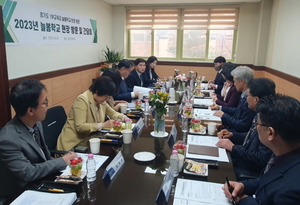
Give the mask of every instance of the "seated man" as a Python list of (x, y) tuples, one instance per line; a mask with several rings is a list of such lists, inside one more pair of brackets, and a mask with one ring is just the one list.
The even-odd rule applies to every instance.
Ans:
[(51, 156), (44, 139), (42, 126), (40, 121), (44, 120), (47, 112), (48, 103), (46, 87), (43, 84), (36, 80), (23, 80), (15, 85), (11, 90), (10, 97), (11, 104), (16, 112), (16, 116), (4, 126), (0, 133), (0, 195), (6, 197), (12, 197), (19, 193), (20, 189), (29, 182), (39, 179), (53, 173), (55, 173), (65, 169), (69, 160), (77, 156), (75, 152), (70, 152), (62, 157), (54, 159)]
[(134, 89), (130, 88), (129, 90), (127, 83), (125, 79), (129, 76), (131, 71), (133, 67), (134, 66), (132, 62), (126, 59), (124, 59), (120, 61), (118, 65), (118, 71), (120, 72), (122, 79), (119, 90), (118, 94), (114, 96), (114, 100), (125, 100), (129, 102), (131, 102), (132, 98), (133, 99), (139, 98), (138, 97), (139, 92), (137, 91), (133, 92), (132, 90)]
[(218, 57), (214, 59), (214, 68), (217, 72), (216, 76), (214, 81), (209, 81), (209, 86), (215, 89), (215, 93), (220, 95), (221, 93), (221, 91), (225, 82), (225, 79), (221, 76), (222, 66), (225, 62), (226, 64), (226, 59), (224, 57), (220, 56), (218, 56)]
[[(265, 167), (270, 158), (272, 152), (270, 149), (260, 142), (257, 131), (256, 126), (253, 125), (247, 133), (234, 133), (230, 132), (227, 134), (228, 131), (226, 129), (221, 131), (218, 137), (221, 138), (216, 145), (222, 147), (231, 152), (232, 161), (237, 179), (242, 178), (246, 178), (247, 176), (258, 177), (261, 172)], [(257, 78), (249, 81), (248, 87), (247, 100), (249, 108), (256, 111), (256, 105), (260, 98), (270, 95), (275, 95), (275, 83), (269, 79), (263, 78)], [(255, 116), (253, 121), (256, 122), (258, 116)], [(238, 144), (234, 144), (235, 141)]]
[(236, 89), (238, 92), (242, 92), (240, 101), (237, 107), (230, 107), (222, 106), (220, 111), (216, 111), (213, 115), (220, 117), (222, 121), (222, 124), (231, 131), (242, 132), (247, 132), (251, 126), (252, 120), (255, 115), (255, 111), (249, 108), (248, 105), (246, 98), (247, 90), (248, 89), (247, 85), (250, 80), (253, 79), (253, 72), (250, 67), (244, 66), (239, 66), (232, 71), (231, 74), (234, 78), (234, 82)]
[[(300, 201), (300, 182), (299, 178), (300, 162), (300, 128), (299, 124), (300, 120), (300, 102), (294, 98), (278, 94), (261, 98), (257, 104), (257, 110), (258, 116), (256, 124), (260, 141), (272, 150), (275, 156), (276, 157), (271, 158), (263, 174), (257, 179), (252, 179), (239, 182), (230, 181), (230, 186), (233, 190), (231, 194), (227, 185), (223, 187), (224, 192), (229, 199), (235, 198), (239, 205), (249, 204), (279, 204), (298, 205)], [(255, 198), (251, 196), (255, 194)]]
[(134, 86), (142, 86), (140, 87), (146, 86), (144, 82), (144, 74), (146, 67), (146, 62), (145, 60), (141, 58), (137, 58), (134, 62), (134, 65), (135, 69), (131, 71), (130, 75), (126, 78), (126, 82), (128, 86), (129, 89), (133, 89)]

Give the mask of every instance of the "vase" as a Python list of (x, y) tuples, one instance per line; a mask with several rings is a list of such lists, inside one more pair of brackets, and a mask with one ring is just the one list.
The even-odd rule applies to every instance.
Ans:
[(185, 90), (185, 86), (183, 82), (181, 81), (180, 80), (178, 87), (178, 92), (184, 92)]
[(160, 112), (156, 111), (155, 115), (154, 130), (154, 134), (158, 136), (163, 136), (165, 133), (165, 121), (163, 112)]

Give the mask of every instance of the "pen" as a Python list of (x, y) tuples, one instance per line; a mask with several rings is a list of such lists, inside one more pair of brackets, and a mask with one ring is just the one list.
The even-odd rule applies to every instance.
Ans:
[(101, 139), (101, 142), (107, 142), (114, 143), (118, 143), (118, 140), (108, 139)]
[[(230, 193), (232, 193), (233, 189), (230, 185), (229, 181), (227, 176), (226, 175), (225, 179)], [(232, 196), (232, 205), (237, 205), (237, 204), (234, 198)]]
[(65, 191), (61, 189), (57, 189), (53, 188), (52, 189), (48, 189), (48, 191), (55, 192), (61, 192), (61, 193), (65, 192)]

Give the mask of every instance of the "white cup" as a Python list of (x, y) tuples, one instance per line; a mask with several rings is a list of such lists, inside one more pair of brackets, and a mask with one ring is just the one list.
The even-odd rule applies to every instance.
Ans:
[(138, 97), (139, 100), (142, 100), (143, 98), (143, 93), (139, 92)]
[(183, 171), (182, 170), (185, 158), (185, 156), (181, 154), (178, 154), (179, 160), (179, 172)]
[(91, 153), (96, 154), (100, 153), (100, 139), (98, 138), (91, 138), (89, 141), (90, 145), (90, 149)]
[(202, 83), (204, 90), (208, 90), (208, 83), (204, 83), (203, 85)]
[(166, 88), (170, 88), (170, 82), (166, 82)]
[(131, 143), (132, 135), (132, 130), (126, 129), (122, 131), (123, 136), (123, 140), (124, 144), (128, 144)]
[(127, 104), (125, 103), (121, 103), (120, 106), (121, 113), (122, 113), (126, 114), (127, 112)]
[(214, 135), (215, 133), (216, 127), (216, 123), (214, 122), (209, 122), (207, 123), (208, 127), (208, 134), (210, 135)]
[(169, 96), (171, 97), (175, 97), (175, 92), (174, 88), (170, 88), (169, 91)]
[(206, 77), (204, 76), (202, 76), (202, 81), (205, 81)]

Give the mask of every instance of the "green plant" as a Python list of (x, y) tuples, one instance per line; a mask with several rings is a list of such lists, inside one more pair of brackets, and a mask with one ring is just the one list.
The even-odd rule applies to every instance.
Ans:
[(124, 53), (120, 52), (110, 49), (106, 46), (106, 49), (102, 51), (105, 53), (103, 54), (107, 63), (114, 63), (118, 62), (123, 59), (123, 54)]

